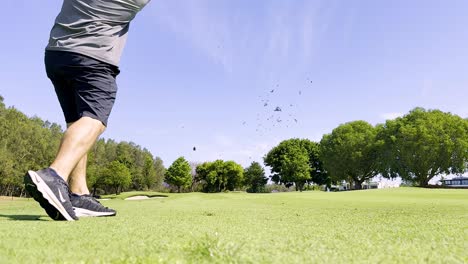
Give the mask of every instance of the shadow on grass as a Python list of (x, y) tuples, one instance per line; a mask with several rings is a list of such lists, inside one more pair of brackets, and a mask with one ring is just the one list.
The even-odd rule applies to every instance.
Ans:
[(44, 216), (42, 215), (10, 215), (0, 214), (0, 220), (5, 219), (12, 221), (48, 221), (40, 218)]
[(166, 195), (147, 195), (148, 197), (153, 198), (166, 198), (170, 196)]

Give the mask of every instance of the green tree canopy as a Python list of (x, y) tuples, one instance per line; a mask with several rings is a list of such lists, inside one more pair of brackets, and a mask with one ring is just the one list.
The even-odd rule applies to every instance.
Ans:
[(458, 174), (466, 172), (468, 160), (468, 124), (467, 120), (455, 115), (437, 110), (426, 110), (423, 108), (415, 108), (406, 115), (394, 120), (389, 120), (383, 125), (379, 127), (378, 139), (383, 142), (381, 150), (381, 173), (386, 177), (395, 177), (400, 176), (403, 180), (414, 182), (421, 186), (427, 186), (429, 181), (438, 174)]
[(148, 150), (144, 149), (143, 152), (143, 157), (144, 161), (142, 169), (143, 182), (142, 185), (145, 189), (149, 189), (156, 185), (155, 184), (157, 180), (157, 173), (153, 156), (152, 155)]
[(278, 184), (283, 184), (287, 187), (294, 185), (296, 186), (296, 190), (302, 190), (305, 183), (313, 181), (319, 184), (323, 184), (327, 182), (328, 176), (322, 165), (319, 155), (319, 149), (318, 144), (307, 139), (297, 139), (295, 138), (283, 141), (277, 146), (270, 150), (264, 158), (265, 165), (271, 167), (271, 171), (273, 174), (271, 177), (272, 181)]
[(121, 189), (127, 188), (131, 183), (131, 175), (130, 171), (126, 165), (116, 160), (108, 164), (108, 166), (103, 170), (104, 180), (105, 183), (114, 188), (116, 194), (119, 194)]
[(3, 96), (0, 95), (0, 112), (2, 112), (5, 108), (4, 100)]
[(192, 183), (192, 179), (191, 170), (190, 164), (186, 161), (184, 157), (179, 157), (179, 158), (175, 160), (167, 170), (165, 176), (165, 181), (169, 184), (176, 186), (179, 192), (181, 191), (181, 187), (190, 187)]
[(263, 187), (264, 187), (268, 180), (269, 179), (265, 176), (265, 172), (263, 167), (257, 162), (252, 162), (251, 165), (244, 170), (245, 184), (248, 188), (248, 192), (254, 192), (252, 193), (260, 192)]
[(309, 157), (310, 174), (311, 176), (309, 182), (315, 183), (319, 185), (330, 185), (331, 180), (328, 174), (323, 165), (323, 161), (320, 157), (320, 144), (309, 140), (302, 140), (301, 142), (303, 147), (306, 149)]
[(213, 162), (206, 162), (199, 165), (196, 167), (197, 178), (204, 186), (204, 192), (218, 192), (228, 190), (233, 190), (238, 187), (241, 187), (243, 183), (243, 170), (242, 166), (232, 161), (217, 160)]
[(233, 190), (244, 185), (244, 171), (243, 167), (239, 164), (233, 161), (227, 161), (225, 162), (224, 163), (224, 172), (227, 178), (227, 183), (225, 187), (225, 189), (229, 190)]
[(52, 123), (43, 121), (37, 117), (29, 118), (18, 110), (13, 107), (5, 108), (1, 104), (0, 116), (0, 195), (21, 195), (24, 189), (23, 184), (23, 177), (25, 172), (30, 169), (37, 170), (49, 166), (54, 157), (61, 139), (62, 131), (59, 125)]
[(164, 180), (166, 169), (164, 166), (163, 161), (160, 157), (156, 157), (154, 160), (155, 176), (155, 180), (153, 186), (151, 186), (152, 188), (156, 187), (161, 186)]
[(339, 126), (333, 130), (331, 134), (324, 135), (320, 143), (321, 150), (320, 150), (325, 169), (327, 170), (332, 180), (336, 181), (347, 180), (353, 180), (356, 189), (361, 189), (364, 181), (372, 178), (378, 174), (378, 143), (376, 139), (377, 129), (365, 121), (354, 121)]

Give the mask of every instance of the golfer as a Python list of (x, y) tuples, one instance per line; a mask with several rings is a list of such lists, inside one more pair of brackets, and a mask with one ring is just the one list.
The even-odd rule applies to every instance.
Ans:
[(61, 10), (55, 21), (45, 53), (45, 64), (47, 75), (53, 84), (67, 124), (67, 128), (54, 161), (49, 167), (38, 171), (28, 171), (24, 178), (26, 190), (45, 210), (52, 219), (73, 221), (86, 216), (115, 216), (116, 211), (102, 205), (90, 195), (86, 182), (86, 173), (87, 153), (105, 129), (117, 94), (116, 78), (119, 73), (119, 62), (127, 37), (130, 23), (150, 0), (64, 0)]

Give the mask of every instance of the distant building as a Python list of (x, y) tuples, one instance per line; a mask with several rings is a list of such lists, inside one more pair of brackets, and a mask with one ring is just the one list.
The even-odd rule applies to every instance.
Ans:
[(383, 188), (381, 187), (379, 182), (364, 182), (362, 185), (362, 189), (374, 189)]
[(457, 177), (450, 179), (443, 179), (439, 181), (441, 181), (443, 186), (452, 187), (468, 187), (468, 177), (465, 177), (461, 176), (463, 177)]
[(328, 191), (345, 191), (350, 190), (350, 184), (344, 181), (340, 183), (342, 184), (332, 185), (331, 185), (329, 189), (326, 185), (323, 186), (323, 190)]
[(391, 179), (380, 178), (378, 181), (379, 184), (378, 189), (393, 188), (399, 188), (401, 184), (401, 178)]
[[(400, 187), (401, 181), (402, 180), (388, 179), (378, 179), (374, 178), (374, 181), (366, 181), (362, 183), (362, 188), (363, 190), (368, 189), (377, 189), (392, 188), (396, 188)], [(352, 184), (346, 181), (342, 181), (342, 182), (335, 185), (331, 185), (329, 189), (326, 185), (322, 185), (322, 190), (327, 191), (339, 191), (356, 190), (354, 189)]]

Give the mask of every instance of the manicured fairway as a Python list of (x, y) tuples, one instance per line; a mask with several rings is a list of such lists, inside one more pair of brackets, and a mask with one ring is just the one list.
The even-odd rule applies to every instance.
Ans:
[(211, 263), (468, 263), (468, 190), (436, 190), (409, 188), (374, 190), (335, 193), (315, 192), (260, 194), (234, 193), (212, 194), (193, 193), (189, 194), (172, 194), (167, 198), (160, 198), (138, 201), (126, 201), (118, 198), (101, 202), (119, 211), (117, 217), (82, 219), (76, 222), (55, 222), (49, 219), (38, 205), (32, 200), (0, 200), (0, 263)]

